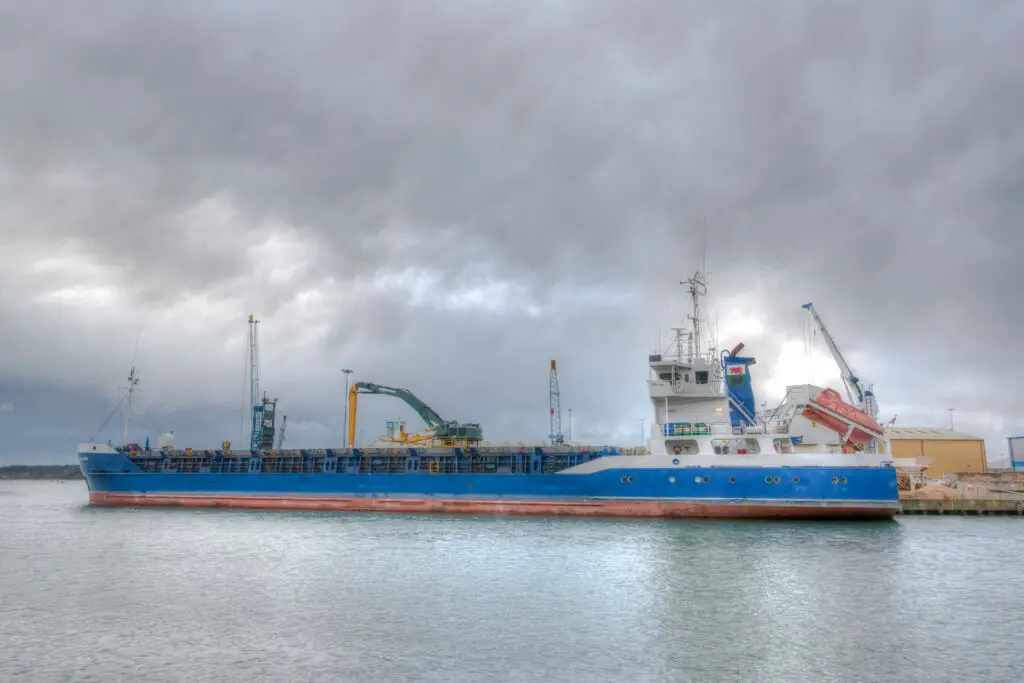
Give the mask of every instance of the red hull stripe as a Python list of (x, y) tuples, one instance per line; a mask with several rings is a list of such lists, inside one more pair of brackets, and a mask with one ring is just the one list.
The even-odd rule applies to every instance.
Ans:
[(204, 496), (91, 492), (89, 497), (92, 504), (104, 506), (136, 506), (210, 508), (235, 508), (269, 510), (386, 512), (409, 513), (459, 513), (476, 514), (680, 518), (892, 518), (898, 511), (892, 508), (824, 506), (717, 504), (635, 501), (492, 501), (488, 500), (367, 498), (361, 497), (337, 498), (202, 495)]

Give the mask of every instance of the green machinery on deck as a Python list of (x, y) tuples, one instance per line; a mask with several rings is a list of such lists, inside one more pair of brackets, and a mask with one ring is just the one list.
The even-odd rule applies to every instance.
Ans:
[(355, 382), (349, 390), (348, 443), (349, 448), (354, 447), (358, 394), (379, 394), (393, 396), (402, 400), (419, 414), (427, 426), (426, 430), (413, 434), (406, 433), (403, 428), (398, 435), (392, 438), (384, 438), (383, 441), (407, 445), (416, 444), (428, 444), (449, 447), (468, 447), (478, 443), (483, 439), (482, 429), (478, 423), (461, 423), (451, 420), (446, 420), (407, 389), (393, 387), (366, 382)]

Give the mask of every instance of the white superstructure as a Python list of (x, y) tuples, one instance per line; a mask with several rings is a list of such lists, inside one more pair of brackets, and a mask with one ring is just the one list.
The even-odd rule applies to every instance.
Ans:
[[(811, 424), (799, 415), (774, 415), (772, 419), (758, 419), (756, 424), (734, 427), (730, 415), (730, 401), (723, 370), (723, 354), (705, 331), (701, 313), (701, 300), (706, 292), (705, 273), (698, 271), (682, 284), (687, 285), (693, 306), (688, 318), (692, 325), (690, 329), (674, 327), (674, 336), (665, 349), (649, 356), (648, 390), (654, 415), (649, 440), (650, 456), (677, 456), (682, 464), (735, 466), (739, 461), (751, 465), (778, 465), (778, 456), (789, 456), (794, 466), (834, 465), (838, 459), (848, 465), (858, 466), (891, 461), (890, 457), (862, 453), (845, 455), (828, 448), (798, 449), (793, 443), (802, 441), (802, 434), (791, 439), (794, 417)], [(814, 387), (805, 387), (808, 401), (812, 398)], [(827, 431), (826, 427), (815, 425), (813, 429)], [(791, 401), (790, 406), (805, 402)], [(733, 401), (737, 410), (743, 409)]]

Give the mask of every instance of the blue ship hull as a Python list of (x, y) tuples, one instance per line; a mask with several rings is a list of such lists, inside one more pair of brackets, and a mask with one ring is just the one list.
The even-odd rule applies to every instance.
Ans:
[(889, 518), (898, 512), (897, 478), (893, 467), (729, 466), (717, 467), (656, 467), (650, 458), (614, 455), (531, 451), (527, 454), (483, 455), (453, 453), (449, 456), (413, 452), (399, 456), (342, 451), (336, 456), (293, 451), (290, 458), (254, 453), (237, 459), (217, 452), (183, 456), (90, 452), (78, 454), (93, 504), (321, 510), (364, 510), (406, 512), (463, 512), (489, 514), (588, 515), (638, 517), (788, 517)]

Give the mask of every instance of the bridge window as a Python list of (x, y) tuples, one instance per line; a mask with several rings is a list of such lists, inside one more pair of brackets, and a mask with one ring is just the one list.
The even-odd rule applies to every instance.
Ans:
[(708, 371), (696, 371), (695, 376), (696, 374), (696, 384), (708, 384), (708, 375), (709, 375)]

